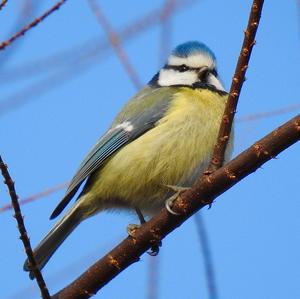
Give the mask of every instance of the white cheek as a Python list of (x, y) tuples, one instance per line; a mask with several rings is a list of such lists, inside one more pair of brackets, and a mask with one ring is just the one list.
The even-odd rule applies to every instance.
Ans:
[(220, 80), (217, 79), (213, 74), (209, 74), (207, 82), (212, 85), (216, 87), (216, 89), (223, 91), (225, 91), (224, 87), (220, 81)]
[(171, 69), (162, 69), (159, 74), (158, 84), (161, 86), (182, 85), (191, 85), (196, 82), (198, 81), (197, 73), (191, 71), (181, 72), (176, 71)]

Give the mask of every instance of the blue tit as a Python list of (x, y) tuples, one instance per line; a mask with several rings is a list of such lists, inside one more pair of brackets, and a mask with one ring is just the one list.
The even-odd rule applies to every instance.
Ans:
[[(189, 41), (178, 46), (174, 49), (168, 59), (166, 64), (123, 108), (114, 121), (110, 128), (97, 142), (80, 165), (67, 190), (65, 195), (52, 214), (51, 219), (59, 215), (75, 195), (81, 185), (85, 182), (84, 186), (75, 203), (57, 223), (35, 249), (34, 254), (38, 267), (42, 269), (55, 251), (67, 237), (83, 220), (104, 210), (117, 209), (137, 209), (148, 215), (152, 215), (162, 209), (169, 197), (173, 194), (167, 186), (191, 186), (195, 179), (205, 170), (211, 157), (218, 133), (228, 94), (218, 78), (215, 55), (205, 44), (194, 41)], [(30, 271), (27, 260), (24, 266), (25, 271)]]

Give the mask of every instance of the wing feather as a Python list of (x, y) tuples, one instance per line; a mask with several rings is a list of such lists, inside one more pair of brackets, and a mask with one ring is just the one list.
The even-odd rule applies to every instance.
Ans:
[[(140, 93), (127, 104), (118, 116), (111, 129), (107, 133), (102, 136), (80, 165), (67, 190), (65, 195), (51, 215), (50, 219), (52, 219), (59, 215), (76, 193), (81, 185), (85, 180), (89, 176), (96, 170), (112, 155), (128, 143), (138, 138), (143, 134), (155, 126), (156, 122), (163, 116), (170, 102), (173, 98), (174, 93), (174, 89), (164, 88), (159, 88), (155, 89), (148, 86), (143, 89)], [(137, 109), (143, 109), (140, 111)]]

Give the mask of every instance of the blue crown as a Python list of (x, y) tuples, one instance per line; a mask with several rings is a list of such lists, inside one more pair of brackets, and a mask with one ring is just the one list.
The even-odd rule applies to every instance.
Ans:
[(186, 42), (177, 46), (172, 52), (172, 53), (174, 56), (183, 57), (187, 57), (194, 54), (201, 53), (211, 56), (214, 61), (216, 58), (214, 53), (203, 43), (201, 43), (197, 41), (189, 41), (187, 42)]

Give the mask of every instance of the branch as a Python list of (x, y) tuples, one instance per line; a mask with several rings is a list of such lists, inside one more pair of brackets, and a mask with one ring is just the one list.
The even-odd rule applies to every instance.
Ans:
[(107, 35), (109, 39), (111, 44), (120, 60), (133, 84), (137, 89), (141, 88), (142, 85), (138, 76), (135, 70), (132, 66), (126, 53), (122, 47), (120, 41), (120, 39), (117, 33), (113, 30), (111, 25), (99, 6), (96, 1), (97, 0), (88, 0), (88, 3), (91, 10), (94, 14), (96, 16), (97, 20), (104, 30)]
[[(19, 204), (22, 205), (32, 202), (49, 195), (50, 194), (58, 191), (67, 187), (68, 185), (68, 183), (62, 183), (44, 190), (38, 193), (32, 195), (19, 201)], [(8, 203), (0, 207), (0, 213), (7, 211), (13, 208), (13, 207), (12, 203)]]
[(200, 245), (202, 250), (202, 254), (204, 262), (204, 266), (206, 275), (206, 281), (207, 285), (208, 293), (210, 299), (217, 299), (219, 298), (218, 291), (215, 274), (215, 269), (212, 257), (209, 240), (208, 235), (206, 230), (206, 226), (201, 213), (196, 213), (195, 216), (196, 227)]
[(241, 49), (234, 76), (232, 82), (227, 102), (223, 116), (218, 136), (218, 140), (215, 146), (211, 161), (207, 171), (209, 173), (217, 169), (223, 165), (224, 161), (224, 156), (226, 148), (228, 143), (232, 125), (234, 116), (238, 102), (239, 97), (243, 83), (245, 79), (245, 76), (252, 50), (255, 43), (255, 38), (256, 32), (258, 27), (264, 0), (254, 0), (251, 9), (247, 28), (244, 33), (245, 34), (243, 44)]
[(300, 103), (295, 103), (297, 104), (292, 104), (275, 110), (258, 112), (257, 113), (245, 115), (237, 118), (236, 121), (239, 122), (248, 122), (255, 121), (275, 116), (281, 115), (299, 110), (300, 108)]
[(8, 0), (2, 0), (0, 4), (0, 12), (6, 4), (7, 4)]
[(49, 299), (51, 298), (44, 280), (41, 273), (37, 267), (33, 254), (29, 238), (28, 237), (20, 207), (14, 185), (14, 181), (12, 180), (8, 171), (7, 167), (0, 156), (0, 167), (4, 181), (7, 186), (15, 213), (14, 217), (16, 218), (17, 223), (20, 234), (20, 238), (22, 241), (29, 261), (31, 266), (31, 270), (35, 277), (41, 292), (42, 298), (45, 299)]
[(44, 14), (37, 18), (32, 22), (28, 24), (21, 30), (12, 36), (7, 40), (1, 43), (0, 44), (0, 51), (3, 50), (17, 39), (22, 36), (28, 31), (32, 28), (39, 24), (41, 22), (52, 13), (60, 8), (60, 6), (66, 2), (66, 0), (60, 0), (60, 1), (56, 3), (53, 7), (46, 11)]
[(157, 215), (143, 225), (136, 232), (135, 238), (129, 237), (125, 239), (110, 252), (92, 266), (78, 278), (68, 286), (52, 297), (52, 299), (82, 299), (89, 298), (120, 273), (133, 263), (138, 261), (140, 256), (150, 248), (154, 244), (161, 240), (199, 210), (244, 178), (255, 171), (265, 163), (276, 156), (290, 146), (300, 140), (300, 114), (298, 115), (257, 142), (223, 167), (208, 175), (206, 175), (204, 180), (198, 180), (191, 189), (180, 195), (172, 208), (176, 212), (180, 214), (179, 216), (171, 215), (165, 208)]

